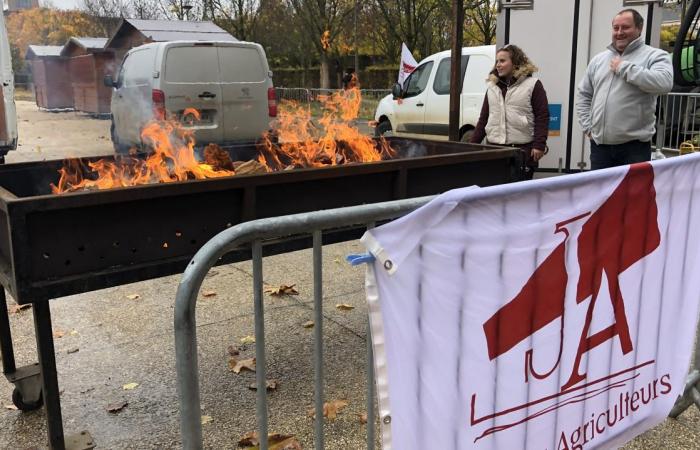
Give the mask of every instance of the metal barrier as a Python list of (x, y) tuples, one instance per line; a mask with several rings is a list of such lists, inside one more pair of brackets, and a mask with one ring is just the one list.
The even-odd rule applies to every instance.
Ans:
[(700, 150), (700, 93), (670, 93), (659, 97), (657, 106), (656, 137), (656, 148), (667, 153), (674, 154)]
[[(357, 225), (366, 225), (369, 230), (376, 222), (398, 218), (429, 202), (433, 197), (416, 198), (256, 220), (237, 225), (221, 232), (204, 245), (194, 256), (184, 273), (177, 290), (174, 317), (177, 380), (180, 403), (182, 443), (184, 449), (202, 449), (202, 433), (195, 314), (197, 296), (206, 275), (222, 256), (235, 249), (252, 243), (256, 356), (256, 371), (258, 436), (268, 436), (268, 416), (267, 405), (265, 335), (264, 327), (262, 249), (265, 240), (312, 234), (313, 240), (314, 322), (314, 406), (316, 418), (314, 425), (314, 449), (324, 449), (323, 420), (323, 364), (322, 341), (323, 337), (322, 258), (322, 231)], [(696, 346), (693, 367), (687, 378), (683, 394), (677, 400), (669, 416), (675, 418), (693, 404), (700, 408), (700, 346)], [(374, 368), (372, 343), (368, 324), (367, 340), (367, 450), (375, 449)], [(268, 450), (267, 439), (260, 438), (260, 450)], [(700, 326), (697, 333), (696, 344), (700, 339)]]
[[(427, 203), (432, 197), (417, 198), (306, 213), (256, 220), (237, 225), (218, 234), (203, 246), (194, 256), (184, 273), (177, 290), (174, 317), (176, 365), (180, 404), (182, 443), (184, 449), (202, 449), (202, 436), (195, 311), (197, 295), (207, 273), (224, 254), (252, 242), (256, 355), (257, 410), (258, 431), (261, 450), (267, 450), (268, 421), (266, 379), (265, 344), (262, 273), (262, 254), (263, 240), (311, 234), (313, 239), (314, 301), (314, 402), (316, 418), (315, 425), (314, 448), (320, 450), (324, 449), (323, 422), (323, 412), (322, 297), (322, 231), (357, 225), (366, 225), (370, 229), (377, 222), (400, 217)], [(367, 343), (367, 449), (375, 449), (374, 378), (374, 368), (371, 338), (368, 327)]]
[[(276, 93), (277, 101), (287, 100), (310, 106), (315, 103), (320, 104), (321, 98), (338, 91), (337, 89), (320, 89), (298, 88), (276, 88)], [(387, 89), (360, 89), (362, 101), (360, 112), (360, 118), (368, 118), (370, 119), (374, 117), (374, 113), (379, 102), (384, 96), (391, 94), (391, 90)]]

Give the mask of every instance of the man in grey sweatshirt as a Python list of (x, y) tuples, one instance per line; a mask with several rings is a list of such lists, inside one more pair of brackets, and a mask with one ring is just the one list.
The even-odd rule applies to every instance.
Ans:
[(655, 132), (655, 109), (658, 95), (670, 92), (673, 86), (673, 70), (670, 56), (664, 51), (645, 45), (641, 36), (645, 19), (635, 10), (626, 8), (614, 17), (612, 29), (612, 44), (603, 52), (596, 55), (589, 64), (584, 77), (577, 88), (576, 109), (579, 123), (591, 142), (591, 169), (598, 169), (651, 160), (651, 139)]

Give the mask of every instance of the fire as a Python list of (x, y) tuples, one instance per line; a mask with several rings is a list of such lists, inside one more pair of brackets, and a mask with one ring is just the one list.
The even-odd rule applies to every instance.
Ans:
[[(258, 160), (262, 164), (271, 172), (291, 168), (332, 166), (339, 164), (379, 161), (386, 157), (392, 157), (394, 152), (382, 137), (378, 151), (376, 142), (370, 137), (361, 133), (352, 123), (358, 117), (361, 104), (360, 88), (356, 87), (345, 91), (340, 91), (320, 98), (323, 112), (317, 127), (312, 118), (311, 109), (289, 102), (284, 103), (278, 116), (277, 132), (278, 142), (274, 142), (269, 135), (265, 136), (264, 145)], [(318, 137), (320, 129), (325, 133)]]
[(328, 50), (330, 47), (330, 32), (329, 30), (325, 30), (322, 35), (320, 40), (323, 50)]
[(86, 163), (78, 159), (68, 160), (59, 171), (60, 178), (57, 184), (51, 184), (52, 193), (57, 194), (82, 190), (94, 190), (230, 176), (261, 173), (294, 168), (332, 166), (342, 164), (377, 161), (393, 156), (394, 152), (383, 138), (377, 143), (370, 137), (361, 133), (352, 123), (358, 118), (361, 102), (361, 95), (358, 87), (320, 97), (323, 112), (320, 119), (312, 120), (311, 108), (284, 102), (277, 120), (276, 137), (266, 133), (260, 146), (257, 160), (245, 162), (231, 160), (229, 154), (214, 143), (204, 147), (203, 158), (198, 159), (195, 149), (196, 142), (193, 129), (184, 126), (200, 119), (200, 113), (192, 108), (185, 109), (179, 119), (171, 117), (167, 120), (153, 120), (144, 127), (141, 134), (142, 141), (153, 151), (145, 160), (134, 155), (105, 159)]

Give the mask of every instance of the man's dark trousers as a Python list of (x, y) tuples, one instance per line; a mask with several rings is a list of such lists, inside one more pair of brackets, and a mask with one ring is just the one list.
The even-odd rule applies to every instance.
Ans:
[(651, 160), (651, 142), (642, 142), (637, 140), (615, 145), (597, 144), (591, 139), (591, 169), (593, 170), (606, 168), (647, 161)]

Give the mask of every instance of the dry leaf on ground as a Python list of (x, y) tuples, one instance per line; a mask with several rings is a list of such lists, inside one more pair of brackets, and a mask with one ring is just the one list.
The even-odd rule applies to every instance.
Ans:
[(8, 410), (18, 410), (18, 409), (15, 405), (11, 404), (8, 404), (3, 406)]
[(313, 328), (315, 324), (313, 323), (315, 322), (310, 320), (306, 322), (301, 325), (305, 328)]
[(216, 291), (210, 290), (206, 290), (202, 292), (202, 296), (205, 297), (212, 297), (217, 295)]
[[(302, 450), (301, 445), (294, 436), (278, 434), (268, 434), (268, 450)], [(238, 442), (238, 446), (251, 450), (259, 449), (260, 441), (257, 432), (247, 432)]]
[(75, 347), (77, 348), (72, 348), (67, 350), (67, 354), (71, 354), (76, 353), (79, 351), (79, 348)]
[(240, 348), (237, 346), (233, 345), (229, 345), (227, 349), (227, 353), (231, 356), (238, 356), (240, 353)]
[(53, 333), (53, 337), (56, 338), (62, 338), (66, 333), (65, 331), (59, 330), (55, 330)]
[(123, 385), (122, 389), (123, 388), (125, 390), (132, 390), (139, 386), (139, 383), (130, 383)]
[(31, 308), (33, 306), (30, 304), (26, 304), (18, 305), (16, 304), (9, 307), (9, 313), (12, 314), (18, 314), (23, 310)]
[(360, 424), (364, 424), (363, 425), (367, 423), (367, 413), (360, 413), (362, 414), (358, 414), (359, 418), (359, 420)]
[(125, 401), (120, 401), (118, 402), (112, 403), (107, 405), (107, 411), (111, 413), (116, 413), (120, 411), (129, 404)]
[(213, 418), (210, 416), (206, 415), (202, 415), (201, 418), (201, 424), (204, 425), (213, 422)]
[(130, 300), (136, 300), (141, 298), (142, 297), (138, 294), (130, 294), (125, 297)]
[[(272, 391), (276, 390), (279, 384), (280, 383), (276, 380), (272, 379), (270, 380), (266, 380), (266, 391)], [(257, 383), (252, 383), (247, 387), (252, 390), (257, 390)]]
[[(324, 403), (323, 408), (323, 415), (330, 420), (335, 420), (342, 409), (348, 405), (348, 402), (344, 400), (336, 400)], [(315, 418), (315, 408), (311, 408), (308, 412), (309, 417)]]
[(244, 344), (251, 344), (255, 343), (255, 338), (256, 337), (248, 335), (250, 336), (246, 336), (240, 339), (240, 342)]
[(353, 310), (355, 307), (351, 305), (347, 304), (336, 304), (336, 308), (341, 311), (346, 311)]
[(239, 374), (243, 369), (255, 372), (255, 358), (246, 359), (242, 360), (238, 360), (235, 358), (231, 358), (228, 363), (230, 370), (237, 374)]
[(294, 288), (295, 284), (290, 285), (282, 285), (278, 288), (266, 288), (264, 293), (268, 293), (272, 296), (294, 295), (298, 295), (300, 293)]

